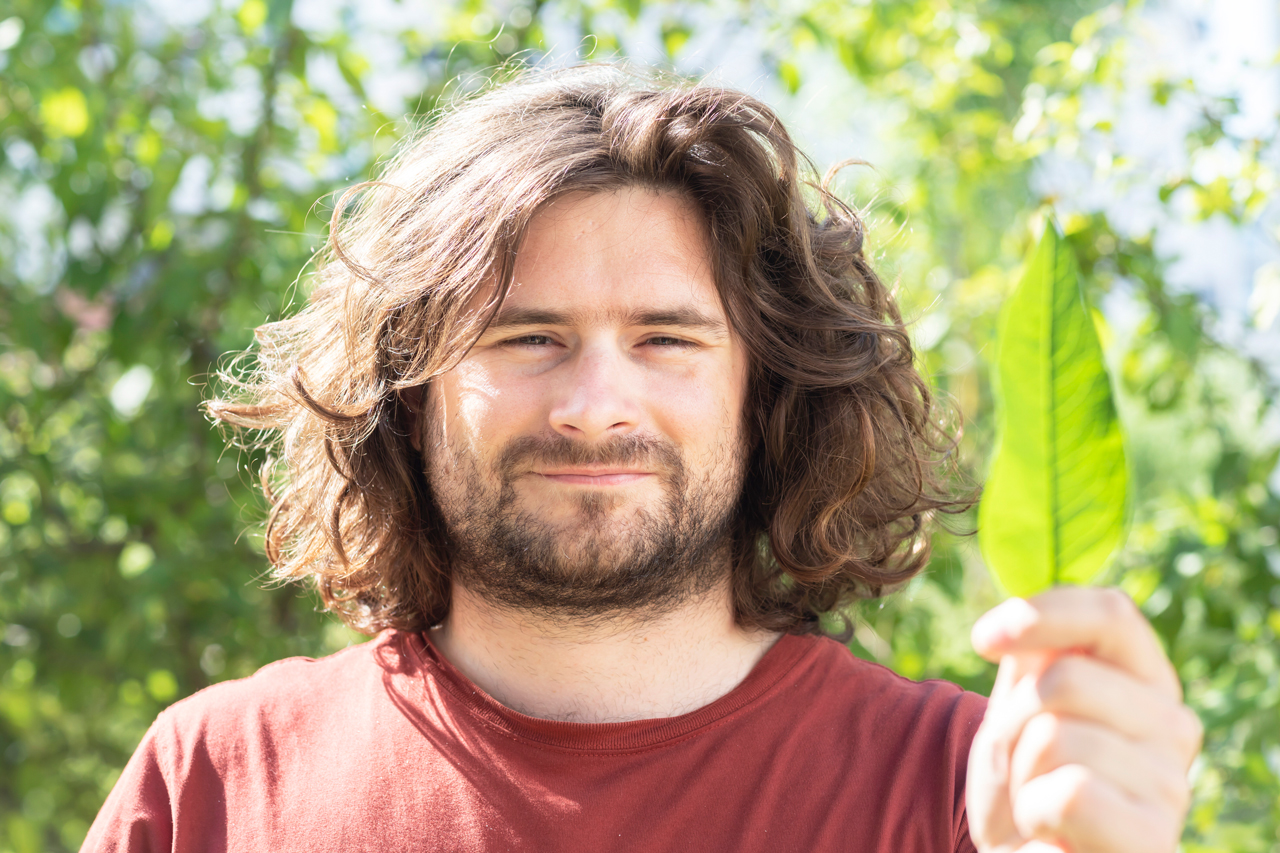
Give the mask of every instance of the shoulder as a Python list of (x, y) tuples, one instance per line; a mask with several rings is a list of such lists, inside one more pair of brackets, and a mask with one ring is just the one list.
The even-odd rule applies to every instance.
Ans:
[(211, 744), (233, 745), (275, 739), (283, 730), (297, 736), (345, 715), (345, 704), (378, 684), (400, 654), (404, 636), (389, 630), (371, 640), (319, 659), (299, 657), (285, 659), (266, 665), (249, 677), (214, 684), (170, 706), (156, 719), (155, 732), (162, 745), (181, 754), (194, 749), (209, 750)]
[[(827, 638), (805, 638), (812, 644), (790, 704), (801, 707), (821, 742), (808, 752), (838, 756), (842, 771), (856, 766), (861, 807), (881, 816), (883, 838), (895, 838), (894, 849), (971, 850), (965, 813), (965, 775), (971, 743), (986, 710), (987, 698), (943, 680), (914, 681), (877, 663), (857, 658), (844, 645)], [(843, 771), (836, 778), (847, 783), (849, 775)]]
[(934, 679), (918, 681), (907, 678), (878, 663), (858, 658), (843, 644), (827, 637), (805, 637), (800, 639), (810, 646), (795, 686), (799, 691), (812, 697), (813, 702), (863, 728), (873, 726), (887, 734), (920, 736), (922, 728), (949, 733), (967, 742), (975, 732), (985, 710), (987, 699), (947, 681)]
[(212, 710), (247, 704), (295, 703), (319, 692), (329, 692), (334, 681), (343, 682), (360, 677), (370, 664), (371, 646), (387, 639), (384, 635), (371, 641), (352, 646), (323, 658), (293, 657), (266, 664), (250, 676), (218, 683), (203, 689), (169, 707), (166, 712), (170, 716), (186, 717), (205, 714)]

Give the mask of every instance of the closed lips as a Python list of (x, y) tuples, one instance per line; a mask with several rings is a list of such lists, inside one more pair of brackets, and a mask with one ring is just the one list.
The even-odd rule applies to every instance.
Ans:
[(644, 477), (649, 476), (652, 472), (629, 469), (555, 469), (546, 471), (537, 472), (542, 476), (553, 481), (568, 484), (591, 485), (616, 485), (633, 482)]

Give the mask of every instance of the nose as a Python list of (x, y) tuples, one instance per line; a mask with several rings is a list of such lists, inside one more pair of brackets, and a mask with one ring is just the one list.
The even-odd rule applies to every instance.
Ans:
[(637, 384), (628, 374), (628, 364), (622, 354), (610, 351), (607, 347), (583, 349), (567, 366), (549, 415), (551, 428), (569, 438), (591, 441), (628, 434), (639, 426), (641, 409), (636, 398)]

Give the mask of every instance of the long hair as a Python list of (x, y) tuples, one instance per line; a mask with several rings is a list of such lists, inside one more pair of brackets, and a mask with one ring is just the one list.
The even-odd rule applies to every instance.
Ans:
[[(521, 238), (535, 212), (560, 194), (638, 186), (681, 195), (704, 216), (710, 236), (713, 274), (730, 323), (750, 354), (750, 385), (744, 417), (750, 442), (743, 496), (732, 532), (732, 586), (736, 618), (742, 626), (801, 633), (818, 631), (819, 616), (901, 585), (927, 564), (930, 516), (964, 509), (972, 499), (948, 493), (947, 460), (956, 440), (940, 427), (897, 306), (864, 255), (864, 221), (821, 184), (805, 179), (813, 170), (768, 106), (739, 92), (600, 65), (549, 73), (528, 73), (455, 105), (426, 130), (406, 140), (378, 179), (352, 188), (340, 199), (302, 311), (256, 329), (256, 345), (220, 371), (220, 396), (205, 403), (214, 420), (273, 437), (262, 477), (270, 505), (265, 547), (277, 578), (313, 579), (325, 604), (355, 630), (422, 629), (445, 619), (452, 593), (450, 556), (420, 455), (411, 442), (415, 402), (423, 387), (461, 361), (505, 299)], [(479, 309), (466, 307), (487, 288), (492, 294)]]

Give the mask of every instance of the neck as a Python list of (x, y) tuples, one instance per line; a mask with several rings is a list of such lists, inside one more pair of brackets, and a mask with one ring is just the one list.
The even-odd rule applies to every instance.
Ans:
[(739, 684), (776, 640), (778, 634), (740, 629), (733, 618), (731, 594), (727, 582), (705, 594), (652, 618), (580, 623), (499, 608), (464, 587), (455, 584), (448, 619), (431, 633), (434, 646), (455, 668), (496, 700), (518, 712), (541, 718), (588, 723), (601, 723), (678, 716), (714, 702)]

